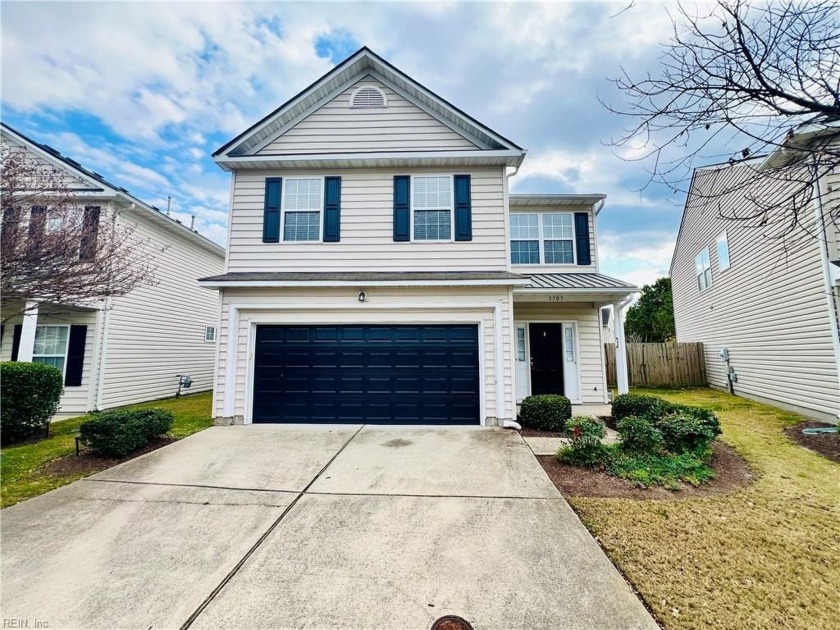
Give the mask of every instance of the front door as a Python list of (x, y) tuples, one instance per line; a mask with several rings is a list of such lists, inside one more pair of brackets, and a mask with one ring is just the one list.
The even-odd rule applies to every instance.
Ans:
[(530, 362), (531, 378), (531, 395), (552, 394), (564, 394), (563, 353), (563, 323), (552, 323), (544, 324), (530, 323), (529, 328)]

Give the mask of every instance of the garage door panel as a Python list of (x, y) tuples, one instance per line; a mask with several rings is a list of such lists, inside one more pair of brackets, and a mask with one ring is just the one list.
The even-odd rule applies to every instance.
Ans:
[(272, 326), (257, 326), (253, 408), (253, 422), (326, 422), (424, 424), (479, 424), (478, 330), (476, 325), (372, 326)]

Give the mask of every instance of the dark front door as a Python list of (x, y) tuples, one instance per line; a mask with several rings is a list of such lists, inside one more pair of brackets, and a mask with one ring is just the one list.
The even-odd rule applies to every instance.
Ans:
[(260, 325), (256, 332), (253, 401), (253, 423), (463, 424), (480, 424), (480, 399), (478, 330), (476, 325), (330, 325), (296, 326)]
[(542, 324), (530, 323), (529, 328), (529, 339), (531, 358), (531, 395), (548, 394), (564, 394), (562, 341), (563, 329), (562, 324)]

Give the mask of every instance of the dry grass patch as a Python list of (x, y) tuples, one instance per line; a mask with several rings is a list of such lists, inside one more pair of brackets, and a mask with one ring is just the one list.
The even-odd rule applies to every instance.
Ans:
[(783, 433), (784, 428), (802, 421), (803, 417), (708, 389), (646, 391), (674, 402), (708, 407), (716, 411), (723, 427), (722, 439), (746, 459), (755, 474), (755, 483), (730, 495), (672, 501), (569, 497), (570, 503), (666, 628), (806, 628), (813, 630), (839, 628), (837, 603), (840, 598), (840, 466), (791, 442)]

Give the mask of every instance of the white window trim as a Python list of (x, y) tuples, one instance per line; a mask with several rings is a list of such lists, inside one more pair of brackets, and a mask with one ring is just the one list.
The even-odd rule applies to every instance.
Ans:
[[(711, 267), (710, 247), (706, 247), (701, 249), (695, 257), (695, 275), (699, 292), (702, 293), (713, 287), (713, 279)], [(703, 268), (699, 274), (697, 271), (697, 260), (705, 251), (708, 262), (708, 267)], [(704, 276), (706, 271), (708, 271), (708, 281), (705, 288), (701, 288), (699, 280), (701, 276)]]
[[(280, 205), (281, 214), (280, 219), (280, 243), (287, 244), (304, 244), (323, 243), (323, 227), (325, 184), (325, 175), (307, 176), (283, 177)], [(313, 179), (321, 179), (321, 193), (319, 197), (320, 205), (318, 223), (318, 240), (285, 240), (286, 208), (285, 200), (287, 189), (287, 182), (298, 180), (310, 180)], [(292, 210), (288, 212), (307, 212), (304, 210)]]
[[(455, 220), (454, 195), (455, 191), (454, 182), (454, 174), (450, 173), (425, 173), (417, 175), (411, 175), (410, 204), (410, 238), (411, 242), (426, 243), (451, 243), (455, 242), (455, 228), (454, 224)], [(447, 239), (415, 239), (414, 233), (415, 203), (415, 194), (416, 190), (415, 181), (418, 178), (429, 178), (431, 177), (448, 177), (450, 180), (450, 206), (449, 210), (450, 214), (450, 237)]]
[[(725, 229), (718, 236), (715, 243), (718, 262), (718, 267), (720, 272), (724, 272), (731, 268), (731, 260), (730, 249), (728, 241), (728, 235)], [(720, 247), (721, 239), (726, 245), (726, 255), (727, 263), (725, 267), (721, 264)]]
[[(70, 325), (54, 324), (42, 324), (36, 326), (36, 335), (38, 328), (45, 328), (49, 327), (56, 328), (63, 328), (67, 329), (66, 341), (63, 356), (62, 383), (66, 376), (67, 362), (69, 349), (70, 333)], [(62, 356), (63, 355), (36, 355), (34, 351), (34, 344), (33, 347), (33, 364), (36, 357), (51, 358)]]
[[(207, 325), (206, 324), (205, 329), (204, 341), (207, 343), (215, 343), (217, 339), (217, 326)], [(212, 335), (212, 339), (208, 339), (208, 333), (211, 329), (213, 331)]]
[[(516, 239), (512, 238), (512, 225), (511, 228), (511, 235), (508, 240), (511, 245), (515, 241), (527, 241), (538, 240), (539, 262), (535, 263), (512, 263), (512, 252), (510, 257), (512, 265), (519, 266), (532, 266), (536, 265), (553, 267), (576, 266), (577, 257), (575, 231), (574, 212), (555, 211), (535, 212), (528, 212), (511, 212), (510, 215), (536, 215), (539, 217), (538, 222), (538, 239), (531, 238), (527, 239), (518, 238)], [(543, 228), (543, 215), (560, 214), (571, 216), (572, 224), (572, 235), (571, 239), (545, 238)], [(559, 240), (571, 240), (572, 246), (572, 262), (568, 263), (549, 263), (545, 262), (545, 257), (544, 242), (548, 240), (554, 241)]]
[[(388, 107), (388, 99), (384, 90), (375, 85), (365, 84), (358, 87), (353, 91), (350, 97), (349, 104), (349, 109), (382, 109)], [(383, 99), (383, 106), (379, 107), (356, 105), (354, 103), (356, 96), (361, 89), (373, 89), (379, 92)]]

